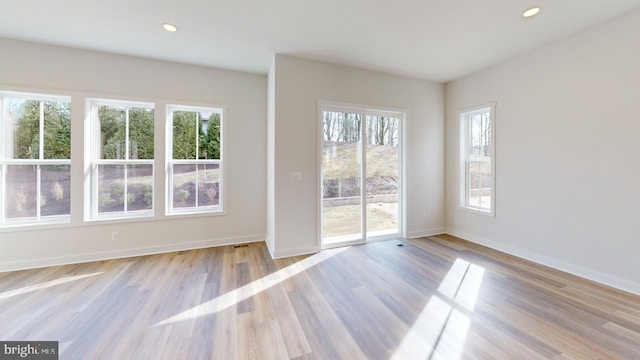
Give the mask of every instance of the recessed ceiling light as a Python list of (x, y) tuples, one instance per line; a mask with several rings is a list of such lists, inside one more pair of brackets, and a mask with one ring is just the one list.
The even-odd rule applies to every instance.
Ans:
[(179, 29), (174, 25), (169, 23), (164, 23), (163, 26), (164, 29), (169, 32), (175, 32)]
[(523, 12), (522, 16), (526, 18), (528, 18), (534, 16), (540, 12), (540, 8), (538, 7), (533, 7)]

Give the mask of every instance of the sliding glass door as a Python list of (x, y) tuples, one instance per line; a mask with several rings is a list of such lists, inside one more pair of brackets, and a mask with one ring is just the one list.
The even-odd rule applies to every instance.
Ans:
[(367, 238), (373, 238), (378, 236), (391, 235), (397, 236), (399, 232), (399, 147), (399, 133), (400, 117), (367, 115), (366, 120), (367, 127), (366, 160), (365, 164), (366, 174), (365, 184), (366, 206), (366, 232)]
[(321, 109), (322, 133), (321, 189), (322, 199), (321, 205), (322, 241), (324, 248), (400, 236), (401, 213), (400, 160), (402, 114), (347, 108), (326, 106)]
[(323, 238), (331, 239), (335, 242), (358, 240), (362, 238), (363, 225), (362, 220), (363, 205), (362, 194), (362, 161), (361, 150), (362, 146), (361, 131), (363, 115), (358, 113), (323, 111), (323, 130), (325, 134), (322, 146), (323, 150), (322, 177), (323, 190), (322, 228)]

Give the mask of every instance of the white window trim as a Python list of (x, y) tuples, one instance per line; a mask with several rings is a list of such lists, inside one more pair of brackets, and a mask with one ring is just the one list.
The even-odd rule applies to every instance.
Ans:
[[(495, 114), (496, 102), (464, 109), (458, 111), (459, 118), (458, 122), (459, 162), (458, 173), (459, 183), (458, 198), (459, 196), (458, 209), (460, 210), (495, 217), (496, 211), (496, 156), (495, 145), (496, 141), (495, 122)], [(491, 158), (491, 209), (487, 210), (482, 208), (471, 206), (467, 204), (469, 187), (468, 186), (468, 180), (467, 161), (468, 151), (466, 142), (468, 138), (467, 118), (474, 114), (486, 112), (488, 109), (490, 112), (490, 118), (491, 140), (490, 148)]]
[[(152, 165), (152, 183), (154, 200), (156, 191), (155, 172), (155, 159), (134, 160), (128, 159), (100, 159), (101, 145), (100, 141), (101, 133), (97, 112), (98, 106), (123, 106), (127, 108), (142, 108), (155, 110), (155, 103), (145, 102), (109, 99), (87, 98), (85, 102), (85, 120), (84, 124), (85, 138), (84, 148), (85, 164), (85, 193), (91, 196), (85, 196), (84, 207), (84, 222), (111, 220), (122, 220), (154, 217), (155, 213), (156, 202), (153, 200), (151, 209), (126, 211), (127, 201), (124, 202), (124, 212), (118, 212), (99, 214), (98, 209), (98, 178), (97, 174), (99, 165), (144, 165)], [(126, 143), (128, 144), (128, 125), (127, 127)], [(124, 153), (129, 157), (128, 146)], [(126, 182), (127, 178), (125, 174), (124, 184), (126, 189)], [(154, 118), (154, 127), (156, 126)]]
[[(225, 126), (226, 106), (200, 106), (169, 104), (166, 108), (165, 135), (165, 215), (169, 217), (184, 215), (226, 215), (224, 203), (226, 190), (226, 184), (225, 151), (226, 145), (224, 140), (226, 131)], [(173, 159), (173, 111), (200, 112), (210, 112), (220, 114), (220, 159)], [(204, 165), (211, 164), (216, 164), (219, 166), (220, 176), (218, 180), (218, 205), (206, 206), (199, 206), (197, 203), (198, 197), (196, 196), (195, 206), (186, 208), (173, 208), (173, 165), (178, 165), (180, 164)], [(196, 145), (199, 137), (196, 134)], [(196, 195), (199, 187), (196, 184)]]
[[(39, 159), (35, 160), (25, 159), (6, 159), (6, 147), (3, 145), (6, 140), (6, 132), (4, 101), (5, 98), (14, 98), (34, 100), (42, 102), (67, 102), (71, 104), (72, 100), (71, 96), (46, 94), (16, 91), (2, 91), (0, 94), (0, 138), (3, 144), (0, 148), (0, 194), (0, 228), (26, 227), (46, 225), (67, 224), (71, 223), (71, 214), (65, 215), (45, 216), (41, 216), (40, 190), (41, 186), (40, 182), (41, 166), (46, 165), (68, 165), (71, 172), (71, 159), (43, 159), (44, 143), (44, 123), (42, 109), (40, 114), (39, 133), (40, 140)], [(36, 217), (21, 219), (6, 219), (6, 206), (4, 200), (4, 195), (6, 191), (6, 174), (8, 165), (33, 165), (37, 166), (37, 177), (36, 182), (38, 189), (38, 194), (36, 198), (36, 209), (37, 213)]]

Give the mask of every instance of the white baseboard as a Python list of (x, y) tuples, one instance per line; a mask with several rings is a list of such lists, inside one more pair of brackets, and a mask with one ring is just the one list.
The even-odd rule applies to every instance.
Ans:
[(265, 242), (268, 250), (270, 254), (272, 259), (274, 259), (274, 251), (272, 243), (271, 245), (270, 239), (267, 239)]
[(23, 260), (12, 262), (0, 263), (0, 272), (13, 271), (38, 268), (81, 263), (114, 259), (157, 254), (171, 252), (222, 246), (264, 241), (265, 235), (256, 235), (222, 238), (163, 245), (149, 247), (98, 252), (66, 256)]
[(445, 233), (445, 229), (443, 228), (433, 228), (431, 229), (422, 230), (414, 231), (408, 231), (407, 236), (408, 239), (412, 239), (417, 238), (430, 236), (437, 235)]
[(625, 291), (638, 295), (640, 295), (640, 284), (576, 265), (564, 262), (560, 260), (529, 251), (500, 243), (489, 239), (452, 229), (446, 229), (445, 233), (458, 237), (471, 242), (475, 243), (518, 257), (537, 263), (568, 273), (596, 282)]
[(320, 246), (311, 246), (307, 247), (290, 249), (277, 250), (273, 251), (270, 248), (271, 255), (273, 259), (277, 259), (303, 255), (313, 254), (321, 251)]

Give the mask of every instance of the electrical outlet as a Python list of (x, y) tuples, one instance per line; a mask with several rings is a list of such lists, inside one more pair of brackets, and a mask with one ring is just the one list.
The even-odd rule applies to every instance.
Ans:
[(426, 211), (422, 211), (423, 220), (424, 219), (428, 218), (427, 217), (427, 212)]
[(111, 240), (119, 240), (119, 232), (112, 232), (111, 235)]
[(302, 181), (302, 173), (300, 172), (291, 172), (290, 177), (291, 177), (291, 181), (295, 182), (299, 182)]

